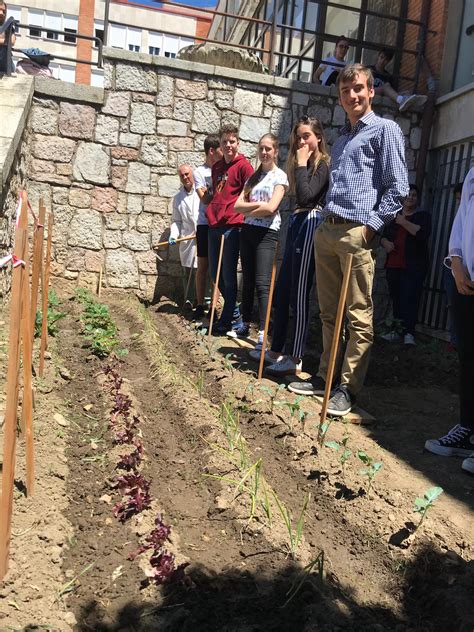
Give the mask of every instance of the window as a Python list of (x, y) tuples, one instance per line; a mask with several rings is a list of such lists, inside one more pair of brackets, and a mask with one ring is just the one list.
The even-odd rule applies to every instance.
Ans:
[[(104, 25), (103, 21), (94, 20), (94, 36), (100, 39), (103, 44), (104, 41)], [(95, 47), (93, 48), (98, 48), (97, 43), (98, 42), (94, 42), (93, 46)]]
[(32, 9), (28, 9), (28, 15), (29, 33), (30, 37), (41, 37), (42, 33), (41, 28), (36, 27), (43, 27), (44, 16), (44, 12)]
[(127, 47), (129, 51), (136, 52), (140, 52), (142, 31), (138, 29), (129, 28), (128, 26), (127, 31)]
[(149, 46), (149, 54), (152, 55), (160, 55), (160, 48), (158, 47), (153, 46)]
[(174, 36), (165, 34), (163, 36), (164, 43), (163, 41), (164, 56), (168, 58), (175, 58), (177, 53), (179, 49), (179, 37)]
[(91, 74), (91, 86), (98, 87), (103, 87), (104, 79), (104, 74), (103, 70), (96, 69), (92, 69)]
[(69, 16), (63, 15), (63, 29), (67, 34), (64, 35), (64, 42), (74, 44), (76, 44), (77, 38), (73, 35), (77, 33), (78, 25), (78, 19), (74, 16)]
[(150, 31), (148, 34), (148, 46), (149, 54), (154, 55), (160, 55), (163, 45), (163, 35), (159, 33)]
[(167, 51), (165, 51), (164, 55), (168, 58), (176, 58), (176, 53)]
[(114, 24), (111, 24), (110, 29), (110, 38), (109, 42), (111, 47), (125, 49), (126, 37), (126, 31), (127, 31), (126, 27)]
[[(61, 14), (51, 13), (47, 12), (45, 18), (44, 26), (48, 27), (55, 30), (62, 30), (62, 22), (61, 18), (62, 18)], [(53, 31), (46, 30), (46, 38), (52, 40), (59, 40), (59, 34)]]

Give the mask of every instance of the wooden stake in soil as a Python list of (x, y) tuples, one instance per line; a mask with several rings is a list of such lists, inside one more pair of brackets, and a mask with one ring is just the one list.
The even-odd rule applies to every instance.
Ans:
[[(22, 286), (21, 317), (21, 331), (23, 366), (23, 394), (21, 424), (22, 433), (25, 438), (26, 448), (26, 479), (27, 495), (32, 496), (34, 488), (34, 456), (33, 433), (33, 395), (32, 372), (32, 360), (34, 328), (31, 321), (31, 299), (29, 283), (29, 258), (28, 219), (25, 211), (20, 217), (20, 227), (25, 230), (24, 248), (23, 252), (24, 270)], [(26, 201), (26, 193), (23, 193), (24, 198)]]
[(102, 265), (99, 272), (99, 276), (97, 290), (97, 295), (100, 299), (101, 293), (102, 283), (103, 271), (103, 267)]
[[(324, 395), (320, 417), (320, 429), (326, 420), (328, 404), (330, 396), (335, 364), (337, 355), (341, 328), (348, 288), (352, 265), (353, 256), (351, 253), (346, 256), (345, 267), (336, 318), (331, 348)], [(318, 438), (322, 434), (318, 431)]]
[(53, 215), (51, 211), (48, 218), (48, 231), (46, 255), (44, 270), (42, 277), (42, 326), (40, 352), (39, 369), (39, 376), (43, 378), (44, 368), (44, 355), (47, 348), (47, 322), (48, 308), (49, 286), (51, 255), (51, 250), (53, 223)]
[[(178, 243), (190, 240), (196, 238), (196, 234), (176, 239), (175, 243)], [(168, 241), (163, 241), (153, 246), (153, 249), (156, 249), (160, 247), (168, 246), (170, 245)]]
[(275, 283), (277, 264), (278, 244), (276, 245), (272, 269), (270, 286), (269, 291), (268, 303), (266, 316), (264, 330), (263, 340), (258, 373), (258, 380), (262, 379), (267, 341), (268, 331), (271, 313), (273, 296)]
[(42, 199), (40, 199), (39, 206), (39, 210), (38, 223), (35, 222), (35, 227), (33, 239), (33, 257), (31, 281), (31, 310), (30, 321), (32, 325), (32, 340), (34, 336), (34, 328), (36, 317), (37, 305), (38, 299), (39, 281), (42, 268), (44, 232), (44, 226), (46, 214), (46, 208)]
[(217, 271), (216, 278), (214, 285), (213, 292), (211, 310), (211, 314), (209, 326), (208, 337), (211, 336), (214, 319), (215, 312), (217, 300), (219, 283), (221, 267), (223, 254), (224, 250), (225, 240), (225, 235), (221, 235), (221, 241), (219, 255)]
[[(12, 284), (10, 310), (10, 329), (8, 359), (6, 405), (4, 427), (2, 479), (2, 492), (0, 504), (0, 582), (8, 571), (9, 561), (9, 550), (11, 534), (11, 525), (14, 483), (17, 422), (18, 396), (19, 351), (21, 315), (22, 283), (26, 282), (23, 266), (19, 265), (12, 269)], [(16, 230), (14, 253), (18, 259), (22, 259), (26, 235), (26, 231), (21, 227)], [(26, 197), (21, 212), (27, 214)]]

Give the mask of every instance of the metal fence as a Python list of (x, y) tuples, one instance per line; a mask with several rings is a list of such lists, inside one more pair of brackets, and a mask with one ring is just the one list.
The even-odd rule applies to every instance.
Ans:
[(462, 183), (470, 168), (474, 165), (474, 141), (471, 140), (446, 148), (433, 151), (430, 157), (427, 183), (426, 209), (432, 212), (431, 259), (431, 266), (425, 282), (425, 286), (420, 309), (420, 322), (428, 327), (436, 329), (446, 329), (447, 323), (447, 311), (446, 298), (443, 285), (443, 277), (444, 269), (443, 262), (448, 250), (449, 237), (456, 210), (456, 204), (453, 192), (455, 184)]

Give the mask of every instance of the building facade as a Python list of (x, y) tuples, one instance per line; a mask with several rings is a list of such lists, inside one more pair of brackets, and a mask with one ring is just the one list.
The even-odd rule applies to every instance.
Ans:
[[(212, 18), (202, 11), (177, 7), (139, 5), (123, 0), (113, 0), (109, 3), (104, 0), (70, 0), (66, 3), (55, 0), (26, 0), (21, 5), (8, 3), (8, 15), (13, 17), (23, 25), (18, 29), (16, 48), (39, 48), (53, 55), (55, 59), (50, 66), (56, 78), (66, 81), (99, 86), (103, 86), (103, 71), (98, 65), (98, 47), (96, 42), (79, 38), (77, 34), (98, 38), (109, 46), (133, 52), (141, 52), (173, 58), (181, 48), (196, 43), (196, 37), (206, 37)], [(90, 63), (76, 65), (77, 58)], [(15, 61), (23, 55), (16, 52)], [(107, 22), (107, 35), (103, 33)]]

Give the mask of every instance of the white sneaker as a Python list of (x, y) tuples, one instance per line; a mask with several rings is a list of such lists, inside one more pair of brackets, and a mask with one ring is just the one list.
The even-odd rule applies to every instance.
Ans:
[(381, 335), (380, 334), (380, 338), (388, 342), (398, 342), (400, 338), (399, 334), (395, 331), (391, 331), (385, 334)]
[[(262, 345), (256, 345), (256, 347), (249, 352), (249, 357), (254, 360), (258, 362), (260, 361)], [(284, 357), (281, 355), (276, 358), (269, 355), (269, 351), (266, 349), (264, 361), (267, 364), (272, 364), (282, 359)]]
[(474, 474), (474, 452), (471, 456), (463, 460), (462, 465), (461, 464), (462, 469), (470, 473)]
[(417, 100), (417, 95), (407, 95), (402, 97), (402, 100), (403, 99), (399, 105), (399, 111), (402, 112), (408, 109), (416, 104)]
[(406, 345), (415, 346), (416, 344), (413, 334), (408, 333), (404, 335), (404, 344)]
[(282, 359), (278, 360), (268, 367), (265, 372), (268, 374), (278, 376), (293, 375), (297, 375), (301, 373), (302, 367), (302, 363), (301, 359), (297, 364), (288, 356), (283, 356)]

